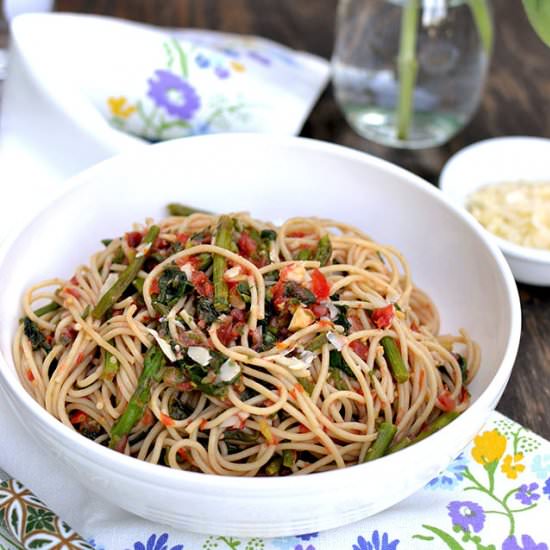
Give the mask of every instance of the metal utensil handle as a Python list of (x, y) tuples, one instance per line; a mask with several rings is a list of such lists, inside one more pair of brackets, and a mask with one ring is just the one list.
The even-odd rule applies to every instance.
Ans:
[(0, 529), (4, 527), (9, 537), (18, 542), (24, 549), (39, 548), (43, 546), (65, 548), (69, 550), (94, 550), (92, 546), (82, 538), (68, 525), (62, 520), (19, 481), (11, 479), (0, 483)]

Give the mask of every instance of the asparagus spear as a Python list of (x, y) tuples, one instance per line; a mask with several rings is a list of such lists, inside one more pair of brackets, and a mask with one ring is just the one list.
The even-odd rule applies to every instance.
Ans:
[(54, 311), (60, 308), (59, 304), (55, 302), (51, 302), (51, 303), (41, 307), (35, 310), (34, 313), (39, 317), (46, 314)]
[(413, 439), (406, 437), (401, 441), (395, 445), (391, 447), (388, 454), (391, 454), (405, 448), (422, 440), (438, 431), (450, 423), (459, 416), (460, 412), (452, 411), (443, 414), (432, 423), (425, 428)]
[(104, 359), (104, 367), (102, 373), (101, 378), (105, 380), (112, 380), (119, 369), (119, 363), (115, 356), (109, 352), (105, 350)]
[[(229, 308), (229, 296), (228, 287), (224, 279), (224, 275), (227, 263), (225, 257), (219, 255), (215, 255), (213, 261), (214, 307), (219, 312), (226, 312)], [(219, 221), (215, 239), (215, 245), (222, 248), (230, 249), (232, 240), (233, 220), (227, 216), (222, 216)]]
[(381, 343), (383, 347), (386, 359), (396, 380), (400, 384), (406, 382), (409, 378), (409, 373), (404, 363), (398, 347), (394, 340), (390, 336), (386, 336), (381, 339)]
[(460, 413), (456, 411), (450, 411), (452, 412), (447, 412), (438, 417), (437, 419), (425, 428), (414, 438), (413, 443), (416, 443), (420, 441), (433, 434), (452, 422), (458, 417)]
[(306, 347), (306, 350), (314, 352), (315, 351), (319, 351), (322, 347), (327, 341), (325, 333), (321, 333), (312, 339)]
[(332, 253), (332, 246), (328, 235), (324, 235), (319, 241), (317, 249), (315, 256), (315, 260), (318, 260), (322, 266), (327, 265), (330, 260)]
[(278, 475), (281, 468), (282, 462), (282, 458), (279, 456), (274, 456), (268, 463), (265, 468), (265, 472), (267, 476), (273, 476)]
[(124, 412), (118, 419), (112, 427), (110, 435), (110, 448), (116, 448), (119, 443), (128, 435), (134, 427), (142, 418), (146, 410), (150, 397), (152, 383), (159, 378), (165, 365), (165, 357), (159, 346), (153, 345), (147, 352), (144, 358), (144, 366), (135, 391), (131, 398)]
[(368, 450), (365, 459), (365, 463), (381, 457), (385, 454), (391, 443), (397, 431), (397, 426), (388, 422), (382, 422), (379, 427), (377, 438), (370, 448)]
[(196, 213), (201, 213), (210, 214), (210, 212), (192, 207), (183, 204), (177, 203), (171, 203), (166, 206), (169, 215), (174, 216), (180, 216), (184, 217)]
[[(101, 319), (105, 314), (118, 300), (131, 283), (133, 282), (144, 263), (146, 254), (136, 255), (126, 268), (125, 270), (121, 272), (117, 280), (110, 289), (106, 291), (97, 304), (92, 312), (92, 317), (97, 320)], [(149, 229), (143, 240), (145, 245), (154, 243), (160, 231), (159, 226), (153, 225)]]
[(404, 437), (401, 441), (390, 447), (387, 454), (392, 454), (409, 446), (413, 441), (408, 437)]

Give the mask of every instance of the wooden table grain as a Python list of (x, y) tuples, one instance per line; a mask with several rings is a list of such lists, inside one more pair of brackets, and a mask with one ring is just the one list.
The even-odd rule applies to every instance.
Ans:
[[(302, 135), (338, 143), (374, 154), (403, 166), (435, 183), (441, 168), (450, 155), (468, 144), (490, 137), (506, 135), (550, 136), (550, 51), (536, 37), (527, 22), (519, 1), (493, 0), (496, 25), (496, 42), (489, 77), (480, 109), (470, 124), (445, 146), (418, 152), (388, 149), (366, 141), (355, 134), (346, 123), (335, 102), (330, 88), (324, 93), (303, 129)], [(337, 0), (56, 0), (56, 10), (104, 14), (166, 26), (195, 27), (258, 35), (329, 58), (332, 48)], [(522, 337), (518, 356), (511, 379), (498, 407), (500, 411), (545, 437), (550, 439), (550, 289), (519, 285), (523, 313)], [(475, 305), (491, 309), (491, 303)]]

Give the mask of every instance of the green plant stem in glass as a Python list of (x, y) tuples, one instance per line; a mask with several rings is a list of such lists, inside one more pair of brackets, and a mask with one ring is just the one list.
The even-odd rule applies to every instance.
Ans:
[[(401, 20), (400, 39), (398, 61), (399, 95), (397, 110), (397, 139), (404, 141), (408, 138), (413, 115), (414, 104), (413, 99), (418, 67), (416, 56), (416, 48), (420, 7), (420, 0), (406, 0), (403, 9)], [(493, 42), (493, 27), (487, 0), (467, 0), (484, 49), (489, 57)], [(545, 3), (550, 4), (547, 0), (540, 0)], [(527, 2), (534, 0), (523, 0)]]

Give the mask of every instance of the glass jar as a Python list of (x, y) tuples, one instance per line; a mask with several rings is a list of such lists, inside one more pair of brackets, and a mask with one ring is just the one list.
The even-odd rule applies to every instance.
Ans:
[(332, 60), (333, 82), (336, 99), (350, 125), (363, 137), (388, 146), (413, 149), (437, 146), (447, 141), (467, 124), (478, 107), (489, 63), (493, 31), (492, 15), (487, 0), (339, 0), (335, 44)]

